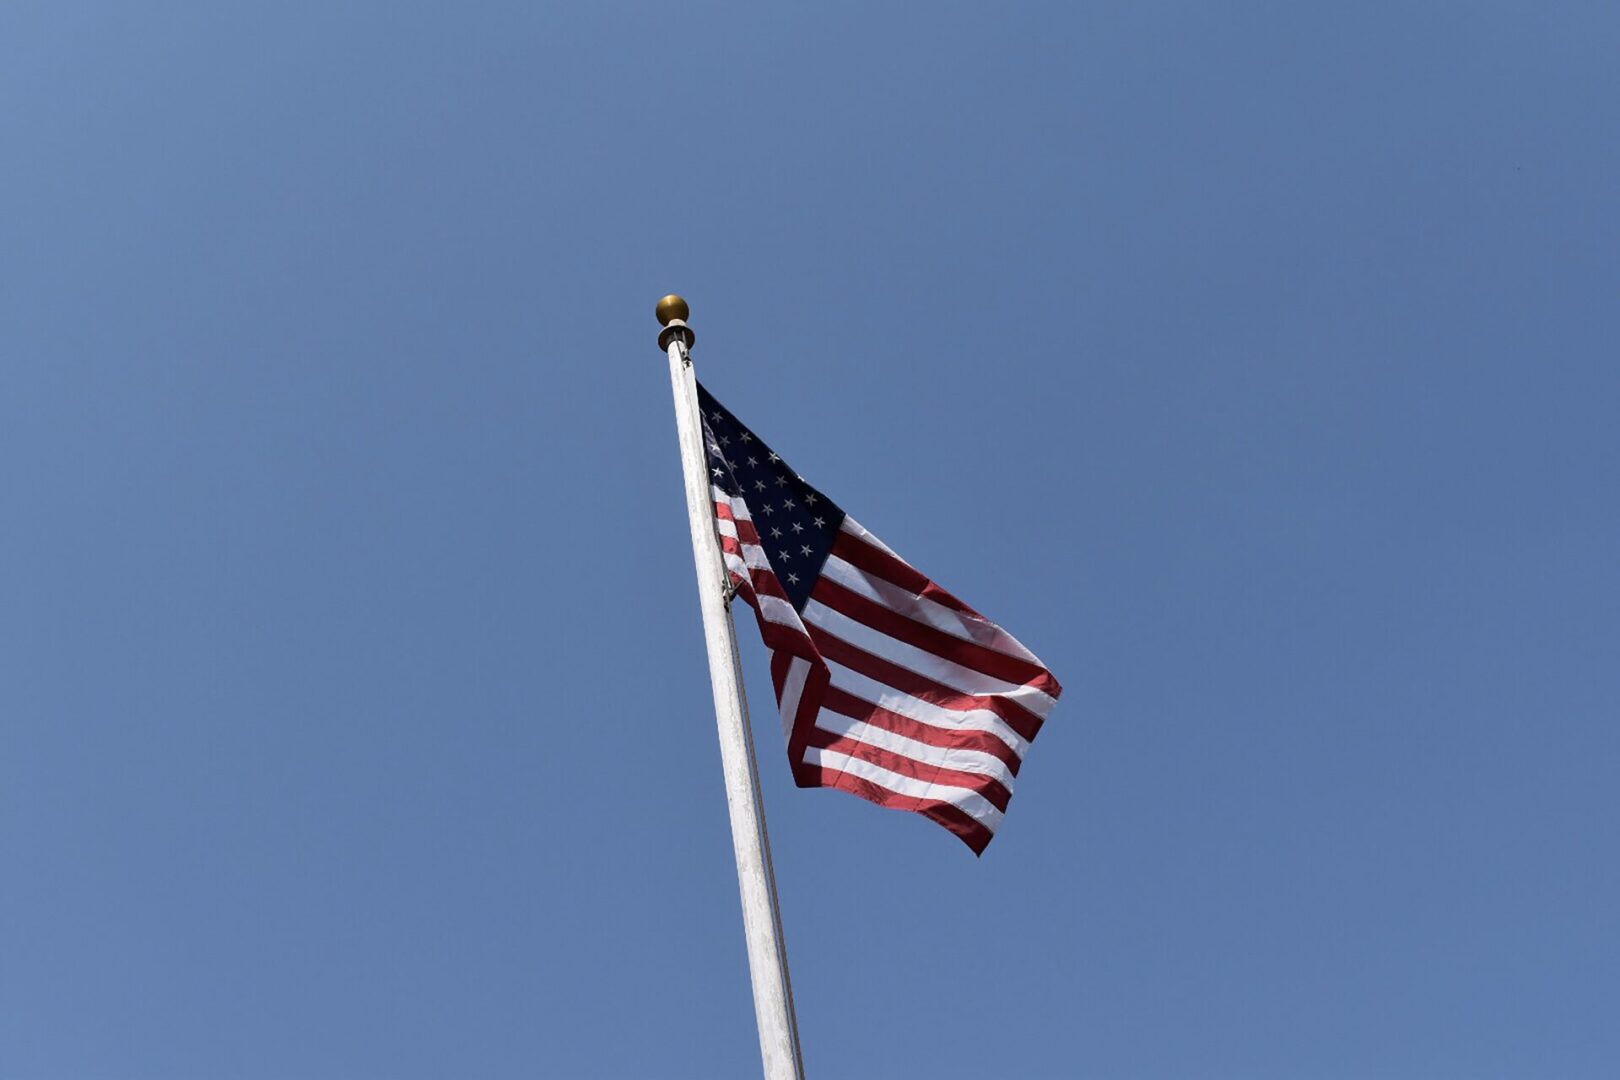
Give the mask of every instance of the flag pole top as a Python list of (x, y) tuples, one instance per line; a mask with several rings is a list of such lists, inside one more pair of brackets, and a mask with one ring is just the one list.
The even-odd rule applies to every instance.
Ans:
[(684, 298), (676, 294), (670, 294), (663, 297), (656, 306), (656, 314), (659, 321), (662, 325), (667, 326), (674, 320), (686, 321), (690, 316), (690, 307)]
[(690, 315), (690, 308), (685, 299), (676, 294), (670, 294), (663, 297), (656, 305), (655, 313), (663, 329), (660, 333), (658, 340), (660, 348), (667, 351), (672, 340), (680, 339), (689, 350), (695, 342), (695, 335), (686, 322)]

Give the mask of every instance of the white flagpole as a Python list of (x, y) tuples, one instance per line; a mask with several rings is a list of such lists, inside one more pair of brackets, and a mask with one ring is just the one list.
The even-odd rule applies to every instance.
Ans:
[(664, 328), (658, 338), (669, 362), (693, 548), (740, 892), (757, 1025), (766, 1080), (803, 1080), (804, 1074), (753, 742), (739, 668), (735, 629), (730, 614), (726, 572), (714, 522), (713, 503), (690, 349), (696, 337), (687, 325), (688, 304), (673, 294), (658, 302), (657, 315)]

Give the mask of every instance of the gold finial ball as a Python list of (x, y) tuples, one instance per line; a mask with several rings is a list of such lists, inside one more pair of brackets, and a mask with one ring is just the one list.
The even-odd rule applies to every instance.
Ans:
[(689, 319), (690, 311), (688, 304), (683, 298), (675, 294), (669, 294), (662, 298), (656, 306), (656, 314), (661, 325), (668, 326), (672, 320), (680, 320), (684, 322)]

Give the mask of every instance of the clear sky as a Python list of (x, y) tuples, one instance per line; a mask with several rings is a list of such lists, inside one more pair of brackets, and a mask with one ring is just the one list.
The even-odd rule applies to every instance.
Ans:
[(1620, 728), (1620, 14), (1602, 4), (647, 5), (643, 4), (75, 4), (0, 7), (0, 1075), (10, 1080), (277, 1080), (757, 1076), (758, 1055), (665, 372), (651, 307), (671, 289), (691, 299), (703, 379), (808, 477), (921, 568), (1013, 631), (1056, 671), (1068, 692), (1032, 751), (1006, 824), (982, 861), (923, 819), (791, 785), (758, 640), (743, 638), (808, 1068), (824, 1078), (1601, 1077), (1620, 1061)]

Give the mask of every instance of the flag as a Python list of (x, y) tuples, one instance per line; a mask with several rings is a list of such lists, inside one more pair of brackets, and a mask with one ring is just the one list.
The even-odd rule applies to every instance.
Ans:
[(797, 786), (840, 789), (885, 807), (921, 813), (954, 833), (976, 853), (982, 853), (1003, 820), (1024, 755), (1062, 690), (1050, 671), (1013, 637), (919, 572), (793, 470), (700, 384), (698, 390), (716, 523), (730, 584), (752, 609), (771, 658), (771, 674)]

